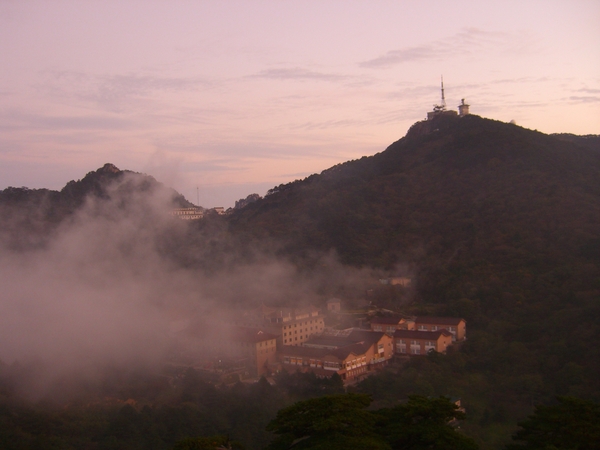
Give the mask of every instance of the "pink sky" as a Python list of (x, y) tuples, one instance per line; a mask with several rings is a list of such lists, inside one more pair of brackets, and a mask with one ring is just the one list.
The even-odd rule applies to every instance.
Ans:
[(319, 172), (335, 164), (382, 151), (401, 136), (439, 100), (439, 76), (444, 75), (448, 106), (454, 107), (465, 97), (475, 114), (546, 132), (600, 134), (600, 2), (595, 0), (533, 1), (328, 1), (20, 1), (0, 0), (0, 189), (11, 186), (58, 189), (109, 161), (121, 168), (147, 173), (175, 188), (195, 203), (198, 186), (201, 206), (232, 206), (235, 200), (254, 192), (264, 195), (268, 188)]

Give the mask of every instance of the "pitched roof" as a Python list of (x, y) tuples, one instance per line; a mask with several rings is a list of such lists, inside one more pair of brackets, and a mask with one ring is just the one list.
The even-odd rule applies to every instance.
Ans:
[(379, 341), (386, 334), (382, 332), (375, 332), (367, 330), (352, 330), (346, 335), (339, 335), (335, 336), (327, 335), (313, 336), (302, 345), (308, 347), (337, 349), (344, 348), (350, 345), (360, 343), (370, 346)]
[(327, 356), (332, 356), (339, 360), (345, 360), (351, 353), (358, 356), (367, 352), (371, 345), (361, 342), (334, 349), (306, 347), (302, 346), (285, 346), (277, 351), (283, 356), (290, 356), (314, 358), (323, 358)]
[(446, 330), (442, 329), (437, 331), (428, 331), (406, 330), (396, 330), (394, 333), (394, 338), (415, 339), (419, 339), (438, 340), (441, 335), (448, 336), (452, 336), (452, 334)]
[(465, 320), (461, 318), (451, 317), (438, 317), (424, 316), (420, 316), (415, 319), (416, 324), (430, 324), (453, 325), (458, 325), (460, 322)]
[(371, 320), (371, 323), (380, 324), (385, 324), (396, 325), (400, 323), (400, 322), (404, 320), (402, 317), (376, 317)]

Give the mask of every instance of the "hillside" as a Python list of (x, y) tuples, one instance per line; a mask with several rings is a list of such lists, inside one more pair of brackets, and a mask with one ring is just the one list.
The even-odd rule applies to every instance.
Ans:
[[(522, 295), (545, 276), (545, 286), (564, 271), (583, 282), (573, 268), (596, 271), (600, 254), (600, 147), (593, 149), (509, 124), (468, 116), (463, 119), (449, 117), (435, 124), (435, 130), (428, 132), (429, 122), (416, 123), (406, 136), (375, 156), (345, 163), (303, 180), (274, 188), (267, 197), (235, 213), (230, 219), (232, 231), (248, 233), (259, 239), (270, 237), (283, 243), (285, 253), (294, 254), (334, 249), (346, 264), (384, 267), (393, 272), (396, 266), (408, 264), (423, 282), (418, 284), (423, 298), (431, 301), (451, 297), (470, 297), (472, 291), (500, 284), (505, 291)], [(471, 286), (473, 276), (477, 278), (477, 286)]]
[(15, 248), (40, 245), (58, 225), (82, 207), (90, 199), (106, 200), (117, 199), (121, 202), (132, 202), (157, 196), (166, 198), (171, 207), (188, 207), (193, 205), (180, 194), (147, 175), (119, 169), (114, 165), (107, 163), (96, 171), (90, 172), (82, 179), (68, 182), (62, 190), (34, 189), (9, 187), (0, 191), (0, 238)]
[(232, 230), (262, 241), (271, 239), (278, 243), (282, 253), (295, 256), (299, 264), (312, 265), (315, 254), (334, 250), (345, 264), (382, 267), (392, 275), (413, 277), (413, 305), (402, 305), (394, 294), (376, 299), (390, 309), (462, 316), (468, 320), (469, 338), (460, 355), (453, 355), (445, 363), (417, 364), (412, 375), (386, 378), (386, 387), (371, 385), (363, 389), (382, 402), (412, 393), (460, 395), (465, 401), (471, 417), (470, 432), (492, 449), (505, 442), (516, 420), (525, 416), (534, 403), (551, 401), (555, 395), (572, 395), (600, 399), (600, 351), (592, 343), (600, 337), (600, 238), (600, 147), (596, 137), (550, 136), (513, 125), (471, 116), (460, 119), (453, 116), (415, 124), (407, 135), (377, 155), (339, 165), (306, 179), (273, 188), (268, 196), (233, 214), (230, 219)]
[[(93, 272), (93, 286), (111, 286), (121, 276), (143, 286), (163, 277), (169, 282), (151, 290), (160, 302), (186, 296), (215, 298), (219, 304), (249, 304), (253, 301), (293, 303), (305, 298), (321, 300), (338, 294), (348, 307), (368, 300), (386, 308), (412, 314), (463, 316), (467, 321), (467, 340), (458, 351), (418, 358), (364, 381), (353, 390), (371, 395), (377, 407), (392, 407), (409, 395), (461, 397), (468, 416), (461, 429), (485, 449), (502, 449), (519, 422), (531, 412), (535, 404), (550, 404), (557, 395), (568, 395), (600, 401), (600, 350), (593, 344), (600, 339), (600, 139), (596, 136), (550, 135), (475, 116), (458, 117), (441, 116), (432, 121), (415, 123), (407, 135), (377, 155), (341, 164), (302, 180), (274, 187), (264, 199), (255, 199), (227, 216), (211, 215), (200, 221), (160, 220), (168, 206), (190, 206), (181, 196), (150, 178), (107, 165), (58, 191), (9, 188), (0, 192), (0, 239), (19, 249), (43, 245), (50, 232), (76, 215), (82, 206), (110, 198), (110, 213), (126, 211), (115, 220), (96, 221), (95, 209), (88, 208), (85, 224), (100, 222), (76, 242), (98, 241), (92, 252), (76, 258), (77, 264), (101, 256), (99, 270)], [(284, 401), (278, 392), (267, 407), (254, 400), (245, 403), (270, 412), (251, 412), (238, 424), (257, 423), (244, 432), (246, 442), (266, 440), (261, 427)], [(232, 418), (242, 411), (240, 385), (220, 392), (207, 385), (207, 394), (194, 394), (198, 405), (228, 395)], [(378, 275), (410, 277), (411, 288), (378, 285)], [(81, 233), (80, 227), (65, 227), (55, 250), (61, 257), (72, 233)], [(231, 423), (219, 416), (219, 424), (204, 434), (230, 429)], [(107, 277), (109, 283), (97, 283), (98, 273)], [(206, 424), (215, 417), (208, 417), (191, 423)], [(181, 279), (181, 268), (191, 277)], [(113, 227), (107, 235), (102, 226)], [(344, 264), (338, 266), (332, 253)]]
[(346, 263), (364, 265), (376, 265), (390, 268), (415, 252), (437, 254), (442, 258), (454, 256), (457, 249), (481, 252), (500, 245), (515, 247), (516, 240), (533, 250), (547, 252), (546, 241), (553, 242), (567, 252), (591, 243), (598, 234), (600, 179), (600, 145), (596, 144), (597, 151), (590, 151), (580, 145), (508, 124), (469, 116), (463, 119), (449, 117), (436, 132), (422, 133), (426, 122), (416, 124), (407, 135), (380, 154), (339, 165), (301, 181), (278, 186), (265, 198), (236, 213), (231, 220), (233, 229), (250, 230), (286, 240), (290, 253), (304, 248), (335, 249)]

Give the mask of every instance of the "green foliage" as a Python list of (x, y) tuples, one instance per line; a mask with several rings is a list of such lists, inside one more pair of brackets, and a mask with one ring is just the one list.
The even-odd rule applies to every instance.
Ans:
[(478, 447), (473, 440), (460, 433), (448, 424), (455, 420), (461, 420), (465, 418), (465, 414), (457, 410), (457, 406), (444, 397), (430, 398), (419, 396), (410, 396), (408, 402), (389, 409), (383, 409), (376, 411), (380, 418), (379, 424), (383, 435), (393, 448), (418, 450), (434, 448), (440, 450), (476, 450)]
[(516, 442), (520, 440), (521, 444), (512, 444), (505, 448), (512, 450), (524, 449), (531, 450), (549, 450), (553, 449), (568, 450), (595, 450), (600, 449), (600, 404), (572, 397), (559, 397), (556, 405), (538, 405), (533, 415), (518, 425), (522, 428), (512, 437)]
[(227, 436), (211, 436), (207, 437), (187, 438), (177, 443), (173, 448), (173, 450), (200, 450), (243, 449), (242, 445), (236, 442), (231, 442)]
[(268, 429), (280, 436), (267, 448), (272, 449), (298, 448), (303, 449), (341, 449), (345, 448), (368, 449), (406, 449), (475, 450), (479, 447), (469, 438), (459, 433), (449, 424), (454, 420), (463, 419), (464, 415), (446, 398), (428, 398), (420, 396), (411, 396), (408, 402), (391, 408), (374, 411), (365, 410), (371, 401), (368, 396), (357, 394), (327, 396), (299, 402), (278, 412), (277, 417), (269, 423)]
[(376, 417), (370, 412), (365, 409), (371, 401), (368, 396), (356, 394), (343, 394), (322, 397), (299, 402), (278, 412), (276, 418), (268, 424), (267, 429), (281, 436), (270, 445), (268, 449), (280, 449), (292, 447), (302, 449), (330, 448), (332, 449), (343, 448), (350, 443), (352, 448), (388, 448), (383, 441), (379, 441), (375, 432)]

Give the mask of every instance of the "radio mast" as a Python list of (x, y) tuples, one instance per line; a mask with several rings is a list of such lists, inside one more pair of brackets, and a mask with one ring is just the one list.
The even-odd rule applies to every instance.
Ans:
[(446, 104), (444, 91), (443, 78), (443, 74), (441, 77), (441, 105), (440, 105), (442, 109), (446, 109)]

